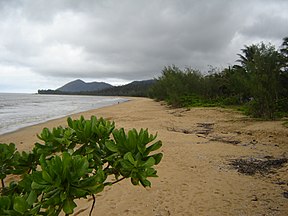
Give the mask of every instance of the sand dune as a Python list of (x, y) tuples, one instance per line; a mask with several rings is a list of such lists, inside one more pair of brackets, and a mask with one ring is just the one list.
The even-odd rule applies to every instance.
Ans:
[[(216, 108), (171, 109), (166, 106), (152, 100), (143, 98), (137, 98), (125, 103), (81, 113), (88, 118), (92, 115), (101, 116), (116, 122), (116, 127), (123, 127), (127, 130), (133, 128), (148, 128), (150, 133), (158, 133), (158, 139), (162, 139), (163, 145), (161, 150), (164, 154), (163, 160), (157, 167), (159, 177), (152, 179), (152, 187), (147, 189), (139, 186), (133, 186), (128, 179), (117, 184), (106, 188), (104, 192), (98, 195), (93, 215), (138, 215), (145, 216), (190, 215), (288, 215), (288, 199), (284, 196), (288, 190), (288, 162), (282, 168), (272, 169), (272, 173), (257, 173), (253, 175), (246, 175), (240, 173), (230, 165), (232, 159), (262, 160), (288, 158), (288, 129), (283, 126), (281, 121), (259, 121), (253, 120), (234, 111)], [(44, 127), (52, 128), (54, 126), (65, 125), (66, 117), (19, 130), (15, 132), (0, 136), (0, 142), (14, 142), (19, 150), (28, 150), (32, 148), (34, 142), (38, 141), (36, 135)], [(88, 215), (92, 202), (88, 200), (80, 200), (74, 215)], [(73, 115), (75, 118), (81, 114)]]

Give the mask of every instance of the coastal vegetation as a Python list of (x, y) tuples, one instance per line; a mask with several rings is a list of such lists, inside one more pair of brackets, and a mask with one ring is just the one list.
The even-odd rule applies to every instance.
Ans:
[(216, 68), (212, 68), (206, 75), (197, 70), (190, 68), (181, 69), (174, 65), (165, 67), (162, 72), (162, 74), (156, 81), (149, 92), (149, 97), (159, 100), (164, 100), (174, 107), (209, 106), (236, 106), (250, 115), (257, 117), (268, 119), (273, 119), (287, 115), (288, 111), (288, 37), (285, 37), (282, 44), (278, 50), (272, 45), (263, 43), (244, 47), (239, 55), (238, 64), (220, 70)]
[[(67, 215), (73, 214), (76, 205), (75, 200), (78, 199), (92, 197), (93, 203), (90, 212), (91, 216), (95, 203), (96, 199), (95, 195), (103, 191), (105, 187), (111, 186), (125, 179), (129, 179), (133, 185), (141, 185), (145, 187), (150, 187), (151, 183), (148, 179), (151, 177), (157, 177), (154, 166), (160, 163), (162, 157), (162, 153), (152, 153), (162, 147), (161, 141), (155, 141), (156, 135), (149, 134), (148, 129), (139, 131), (133, 129), (126, 132), (123, 128), (115, 129), (115, 123), (104, 119), (93, 116), (88, 120), (82, 118), (74, 120), (70, 118), (67, 119), (68, 127), (57, 127), (50, 130), (45, 127), (38, 136), (41, 142), (37, 142), (31, 152), (18, 152), (14, 143), (6, 144), (4, 143), (0, 144), (0, 176), (2, 187), (0, 193), (0, 215), (58, 215), (63, 212)], [(8, 182), (7, 177), (14, 177), (15, 181)]]

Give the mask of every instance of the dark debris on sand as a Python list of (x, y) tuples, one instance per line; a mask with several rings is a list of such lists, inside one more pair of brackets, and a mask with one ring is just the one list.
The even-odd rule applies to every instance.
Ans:
[(200, 135), (204, 135), (205, 137), (214, 130), (213, 129), (214, 123), (197, 123), (197, 128), (196, 130), (184, 129), (183, 128), (167, 127), (168, 132), (169, 131), (178, 132), (186, 134), (196, 134), (197, 136)]
[(231, 160), (230, 165), (234, 168), (239, 172), (243, 174), (249, 175), (253, 175), (257, 173), (259, 173), (263, 175), (270, 173), (273, 169), (281, 168), (284, 164), (288, 162), (287, 158), (274, 159), (267, 157), (269, 158), (261, 159), (250, 158), (248, 159), (235, 159)]

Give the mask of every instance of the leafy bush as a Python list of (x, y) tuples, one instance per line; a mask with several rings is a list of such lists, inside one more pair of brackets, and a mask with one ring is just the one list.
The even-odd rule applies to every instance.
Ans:
[(191, 95), (189, 96), (183, 96), (179, 98), (179, 99), (181, 106), (186, 107), (214, 107), (218, 105), (216, 101), (217, 100), (213, 100), (209, 99), (196, 95)]
[[(132, 184), (136, 186), (140, 184), (145, 187), (151, 187), (151, 182), (147, 179), (150, 177), (157, 177), (157, 172), (154, 168), (162, 159), (162, 153), (151, 154), (162, 146), (161, 140), (153, 143), (157, 136), (149, 134), (147, 129), (141, 129), (138, 133), (136, 129), (129, 130), (127, 134), (124, 129), (115, 129), (115, 123), (93, 116), (88, 121), (82, 117), (77, 120), (67, 119), (68, 127), (64, 128), (60, 126), (52, 129), (44, 128), (38, 137), (43, 143), (36, 143), (31, 152), (18, 152), (15, 147), (15, 144), (0, 144), (0, 175), (2, 186), (0, 200), (0, 215), (30, 215), (59, 215), (62, 211), (67, 215), (72, 214), (76, 206), (75, 199), (86, 198), (91, 195), (94, 201), (91, 208), (90, 216), (93, 210), (95, 202), (95, 194), (102, 192), (104, 187), (112, 185), (129, 177)], [(10, 174), (19, 175), (19, 181), (13, 181), (6, 187), (4, 179)], [(111, 181), (112, 177), (108, 178), (111, 174), (115, 180)]]
[(277, 50), (274, 45), (261, 43), (248, 46), (241, 50), (243, 54), (238, 54), (239, 58), (237, 61), (239, 64), (221, 70), (216, 68), (211, 68), (206, 74), (190, 68), (180, 69), (174, 65), (166, 67), (162, 70), (162, 74), (151, 88), (149, 92), (149, 97), (159, 100), (163, 100), (174, 107), (191, 106), (203, 106), (207, 107), (216, 106), (247, 106), (248, 114), (254, 117), (266, 119), (275, 119), (287, 116), (288, 110), (288, 54), (287, 37), (285, 37), (280, 50)]

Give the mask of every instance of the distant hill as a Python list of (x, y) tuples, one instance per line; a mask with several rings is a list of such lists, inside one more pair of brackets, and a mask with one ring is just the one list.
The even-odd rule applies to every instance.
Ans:
[(38, 90), (39, 95), (40, 94), (64, 94), (85, 95), (108, 96), (127, 96), (146, 97), (148, 96), (148, 92), (150, 88), (155, 82), (153, 79), (149, 80), (138, 81), (134, 81), (128, 84), (120, 86), (113, 86), (109, 84), (102, 82), (96, 82), (86, 83), (83, 81), (78, 79), (78, 80), (73, 81), (68, 83), (61, 87), (55, 90), (47, 89), (49, 90)]
[(86, 92), (97, 91), (113, 87), (113, 86), (107, 83), (103, 82), (93, 82), (87, 83), (79, 79), (76, 80), (71, 82), (70, 82), (61, 87), (57, 89), (56, 90), (56, 91), (72, 93), (79, 92)]
[(106, 96), (130, 96), (143, 97), (147, 97), (148, 95), (149, 88), (155, 83), (155, 80), (154, 80), (150, 79), (152, 80), (134, 81), (128, 84), (120, 86), (115, 86), (111, 88), (106, 89), (95, 92), (93, 92), (97, 95)]

